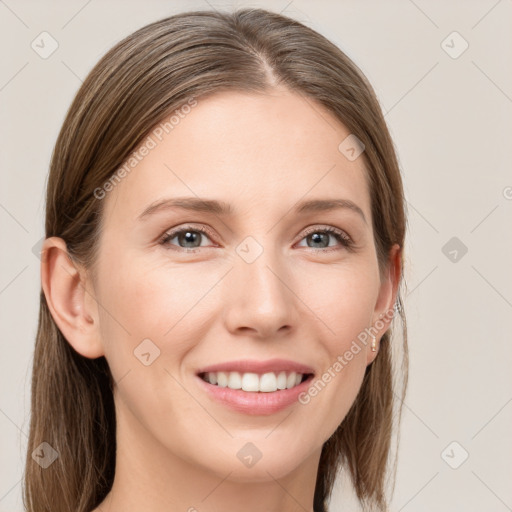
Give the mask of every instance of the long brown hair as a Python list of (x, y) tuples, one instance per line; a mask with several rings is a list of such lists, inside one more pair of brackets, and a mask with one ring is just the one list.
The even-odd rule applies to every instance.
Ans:
[[(406, 216), (402, 182), (394, 147), (373, 89), (357, 66), (337, 47), (315, 31), (290, 18), (261, 9), (244, 9), (229, 13), (200, 11), (178, 14), (145, 26), (115, 45), (90, 72), (70, 106), (54, 148), (47, 185), (45, 236), (63, 238), (71, 258), (92, 272), (97, 260), (103, 201), (98, 200), (95, 190), (108, 181), (157, 124), (192, 98), (199, 100), (212, 93), (225, 90), (265, 93), (278, 84), (326, 107), (366, 146), (363, 155), (370, 190), (375, 242), (381, 272), (386, 267), (391, 247), (396, 243), (404, 247)], [(115, 470), (116, 430), (112, 376), (105, 358), (88, 359), (75, 352), (55, 324), (42, 290), (32, 375), (30, 430), (23, 486), (23, 501), (28, 512), (89, 512), (102, 501), (112, 486)], [(359, 394), (342, 423), (322, 447), (314, 498), (314, 512), (325, 512), (339, 468), (346, 466), (362, 506), (386, 510), (388, 499), (386, 488), (394, 419), (400, 419), (407, 381), (408, 356), (405, 318), (399, 291), (397, 301), (402, 343), (391, 347), (391, 328), (382, 337), (377, 358), (367, 368)], [(56, 460), (45, 469), (35, 462), (31, 454), (45, 441), (59, 454)]]

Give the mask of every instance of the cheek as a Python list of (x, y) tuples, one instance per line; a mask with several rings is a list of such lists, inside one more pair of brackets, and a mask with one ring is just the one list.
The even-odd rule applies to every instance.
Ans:
[(104, 302), (110, 306), (113, 317), (123, 324), (130, 333), (132, 338), (141, 335), (145, 337), (155, 336), (160, 339), (164, 336), (183, 315), (188, 304), (194, 297), (193, 290), (197, 290), (196, 286), (188, 279), (186, 284), (183, 274), (178, 269), (166, 268), (153, 264), (149, 258), (126, 257), (116, 259), (115, 268), (105, 269), (103, 273), (101, 297)]
[[(194, 265), (184, 265), (182, 269), (165, 261), (152, 262), (148, 257), (122, 257), (118, 255), (115, 265), (105, 266), (99, 271), (99, 281), (101, 285), (98, 293), (101, 333), (108, 361), (114, 374), (116, 367), (121, 374), (136, 363), (141, 364), (133, 357), (142, 341), (160, 357), (159, 365), (174, 361), (179, 361), (207, 329), (204, 319), (213, 315), (205, 311), (207, 301), (201, 301), (207, 291), (214, 286), (218, 278), (210, 272), (202, 272)], [(157, 348), (151, 348), (152, 344), (143, 340), (150, 340)]]
[[(152, 266), (148, 259), (126, 258), (116, 258), (116, 265), (99, 273), (101, 285), (99, 292), (101, 337), (105, 345), (105, 355), (114, 379), (119, 382), (115, 392), (126, 408), (124, 414), (131, 414), (145, 424), (149, 430), (153, 424), (168, 424), (170, 418), (178, 414), (198, 414), (188, 396), (176, 379), (181, 380), (178, 366), (185, 356), (194, 346), (205, 328), (197, 319), (201, 314), (201, 298), (214, 283), (194, 276), (192, 269), (182, 272), (176, 268)], [(174, 399), (165, 401), (169, 396)]]
[(356, 340), (359, 330), (355, 325), (352, 329), (348, 326), (339, 332), (336, 341), (325, 347), (328, 353), (327, 359), (321, 373), (315, 376), (307, 390), (299, 397), (299, 401), (305, 409), (311, 411), (308, 415), (312, 430), (317, 433), (318, 437), (324, 442), (331, 436), (346, 416), (354, 402), (361, 387), (367, 365), (366, 352), (366, 347)]
[(367, 364), (367, 350), (371, 339), (365, 330), (369, 328), (377, 297), (379, 284), (377, 266), (367, 261), (365, 265), (348, 265), (337, 268), (322, 268), (316, 274), (315, 279), (307, 278), (301, 292), (304, 299), (318, 319), (317, 325), (324, 335), (320, 337), (325, 355), (325, 363), (321, 374), (317, 375), (306, 393), (300, 400), (306, 406), (323, 410), (317, 417), (325, 419), (325, 423), (319, 422), (317, 427), (324, 437), (328, 438), (347, 414), (360, 389)]
[(296, 280), (297, 286), (297, 294), (316, 316), (318, 323), (326, 333), (324, 340), (331, 354), (344, 352), (354, 338), (358, 336), (365, 328), (369, 328), (378, 295), (379, 285), (378, 267), (373, 259), (354, 258), (338, 265), (332, 265), (318, 266), (313, 274), (310, 268), (305, 267), (297, 274), (303, 276)]

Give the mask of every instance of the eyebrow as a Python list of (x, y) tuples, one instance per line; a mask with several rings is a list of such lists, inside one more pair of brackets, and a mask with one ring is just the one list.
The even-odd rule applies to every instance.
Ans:
[[(226, 216), (234, 214), (233, 206), (223, 201), (193, 197), (176, 197), (174, 198), (165, 198), (157, 201), (148, 206), (137, 218), (141, 221), (158, 212), (177, 208), (197, 212), (211, 213)], [(367, 222), (364, 214), (362, 210), (357, 204), (350, 200), (346, 199), (312, 199), (297, 204), (293, 209), (294, 213), (300, 214), (331, 211), (339, 209), (347, 209), (357, 213), (362, 218), (365, 223)]]

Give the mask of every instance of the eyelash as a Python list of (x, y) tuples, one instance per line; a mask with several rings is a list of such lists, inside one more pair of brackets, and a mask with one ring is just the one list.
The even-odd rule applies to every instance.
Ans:
[[(214, 239), (215, 237), (211, 231), (203, 227), (186, 226), (166, 233), (161, 237), (159, 242), (160, 244), (181, 252), (194, 253), (198, 251), (202, 247), (194, 248), (185, 248), (171, 245), (169, 242), (178, 235), (188, 231), (201, 233), (208, 236), (210, 239)], [(336, 228), (330, 227), (321, 228), (315, 227), (308, 228), (299, 242), (312, 233), (326, 233), (334, 236), (346, 250), (353, 250), (354, 241), (344, 232)], [(332, 252), (330, 251), (340, 250), (339, 247), (315, 248), (307, 247), (305, 248), (315, 251)]]

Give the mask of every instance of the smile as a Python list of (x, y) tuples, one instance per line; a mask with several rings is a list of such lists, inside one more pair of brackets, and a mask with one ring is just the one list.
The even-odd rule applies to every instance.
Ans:
[(199, 375), (204, 381), (217, 386), (252, 393), (260, 392), (265, 393), (275, 392), (279, 390), (291, 389), (297, 386), (313, 374), (305, 374), (294, 372), (288, 372), (282, 371), (278, 373), (273, 372), (269, 372), (262, 374), (248, 372), (244, 373), (236, 372), (206, 372)]

